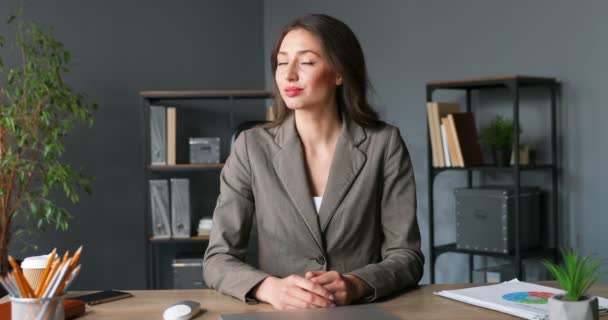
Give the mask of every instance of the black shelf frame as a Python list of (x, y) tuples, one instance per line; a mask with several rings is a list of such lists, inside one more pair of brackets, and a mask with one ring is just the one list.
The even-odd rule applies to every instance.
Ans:
[(240, 100), (254, 100), (273, 99), (274, 95), (271, 91), (261, 90), (180, 90), (178, 91), (140, 91), (142, 115), (142, 129), (144, 162), (142, 166), (144, 179), (142, 187), (144, 191), (144, 237), (146, 264), (146, 289), (159, 289), (160, 279), (159, 270), (160, 260), (158, 251), (160, 246), (169, 246), (179, 244), (187, 244), (204, 243), (209, 240), (188, 238), (182, 239), (168, 239), (164, 240), (152, 239), (150, 227), (151, 226), (149, 188), (148, 181), (155, 176), (184, 172), (198, 172), (212, 170), (219, 170), (223, 167), (223, 163), (206, 166), (151, 166), (150, 149), (150, 106), (167, 102), (190, 100), (225, 100), (233, 102)]
[(139, 96), (153, 103), (163, 100), (239, 100), (262, 99), (268, 99), (273, 98), (273, 94), (271, 91), (257, 90), (181, 90), (177, 91), (141, 91)]
[[(512, 257), (513, 254), (498, 253), (494, 252), (489, 252), (477, 250), (463, 249), (457, 248), (456, 243), (448, 243), (450, 244), (439, 245), (435, 246), (435, 251), (437, 255), (444, 253), (452, 252), (484, 256), (503, 258), (507, 258)], [(551, 256), (557, 253), (555, 248), (546, 248), (540, 247), (536, 248), (521, 250), (521, 255), (522, 259), (540, 256)]]
[(183, 238), (153, 238), (149, 239), (149, 243), (159, 245), (165, 244), (180, 243), (196, 243), (205, 242), (209, 240), (209, 236), (193, 236), (195, 237)]
[[(512, 100), (515, 144), (514, 153), (514, 165), (507, 167), (483, 166), (459, 168), (451, 167), (433, 167), (432, 148), (430, 138), (430, 130), (427, 125), (427, 161), (428, 169), (429, 243), (430, 283), (435, 284), (435, 268), (438, 256), (449, 252), (467, 254), (469, 259), (469, 282), (473, 282), (474, 255), (506, 258), (511, 260), (515, 266), (515, 272), (519, 279), (525, 279), (522, 266), (522, 259), (540, 256), (550, 257), (557, 262), (558, 256), (556, 248), (559, 242), (558, 229), (558, 174), (557, 149), (556, 111), (559, 82), (553, 78), (546, 78), (522, 76), (478, 79), (459, 81), (433, 82), (426, 84), (426, 102), (433, 102), (433, 93), (438, 90), (466, 90), (466, 112), (472, 112), (471, 98), (473, 90), (494, 89), (500, 88), (505, 89), (510, 93)], [(514, 237), (515, 247), (512, 253), (504, 254), (462, 249), (457, 248), (455, 243), (440, 245), (435, 246), (434, 221), (434, 180), (443, 171), (466, 171), (467, 188), (472, 188), (472, 173), (476, 171), (485, 172), (501, 172), (513, 174), (514, 198)], [(519, 228), (520, 214), (520, 204), (519, 197), (521, 185), (520, 177), (521, 171), (531, 171), (534, 170), (542, 170), (549, 171), (551, 175), (551, 196), (552, 200), (551, 211), (553, 222), (554, 248), (540, 248), (529, 250), (522, 250), (520, 244), (520, 232)], [(531, 166), (523, 166), (519, 165), (520, 153), (519, 121), (520, 91), (522, 87), (544, 87), (549, 89), (550, 99), (550, 115), (551, 163)]]
[[(482, 165), (484, 166), (462, 167), (432, 167), (432, 169), (436, 175), (441, 172), (448, 171), (476, 171), (499, 172), (504, 172), (509, 173), (514, 170), (514, 166), (504, 166)], [(532, 171), (553, 170), (554, 166), (551, 164), (541, 164), (539, 165), (520, 166), (520, 171)]]
[(197, 165), (190, 166), (186, 165), (179, 165), (175, 166), (165, 165), (147, 165), (146, 168), (147, 171), (155, 173), (165, 173), (188, 172), (203, 171), (216, 170), (220, 170), (224, 167), (224, 163), (213, 163), (215, 164)]

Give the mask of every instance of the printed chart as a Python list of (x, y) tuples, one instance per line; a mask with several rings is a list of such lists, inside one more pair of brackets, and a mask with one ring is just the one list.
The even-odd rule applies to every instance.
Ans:
[(529, 291), (523, 292), (514, 292), (502, 295), (502, 298), (509, 301), (521, 303), (526, 304), (547, 304), (550, 297), (554, 295), (554, 293), (545, 292)]

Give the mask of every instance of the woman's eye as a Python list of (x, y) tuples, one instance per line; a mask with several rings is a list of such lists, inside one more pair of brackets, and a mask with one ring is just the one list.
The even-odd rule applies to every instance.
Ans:
[(306, 65), (314, 65), (314, 62), (301, 62), (301, 64)]
[(287, 65), (287, 63), (285, 62), (278, 62), (278, 66)]

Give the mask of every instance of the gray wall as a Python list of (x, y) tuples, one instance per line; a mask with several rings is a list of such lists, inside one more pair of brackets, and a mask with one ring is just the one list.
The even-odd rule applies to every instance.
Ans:
[[(608, 186), (608, 173), (599, 169), (608, 158), (604, 147), (608, 129), (602, 124), (608, 113), (605, 103), (608, 99), (608, 91), (602, 89), (602, 80), (608, 72), (608, 43), (605, 36), (608, 22), (604, 17), (608, 4), (601, 1), (581, 1), (575, 5), (567, 1), (512, 1), (506, 2), (477, 0), (455, 1), (318, 1), (290, 1), (264, 0), (266, 78), (269, 87), (272, 81), (268, 59), (270, 51), (281, 26), (299, 15), (316, 12), (330, 14), (346, 22), (357, 35), (365, 51), (370, 76), (375, 89), (374, 101), (383, 118), (400, 128), (412, 156), (418, 188), (418, 215), (422, 233), (424, 250), (428, 253), (428, 197), (425, 98), (424, 86), (427, 81), (460, 79), (518, 74), (557, 77), (563, 84), (559, 118), (560, 150), (560, 243), (580, 248), (584, 254), (594, 254), (601, 258), (608, 258), (607, 239), (601, 226), (608, 224), (603, 197)], [(548, 124), (546, 92), (525, 90), (522, 112), (523, 139), (539, 150), (541, 159), (548, 157), (547, 145), (543, 143)], [(436, 207), (436, 242), (440, 244), (455, 241), (452, 188), (465, 184), (462, 174), (442, 174), (435, 183)], [(482, 126), (494, 115), (510, 112), (504, 92), (496, 91), (473, 96), (473, 103), (485, 110), (476, 113)], [(439, 282), (467, 282), (466, 257), (455, 254), (440, 256), (437, 268)], [(547, 185), (549, 175), (524, 175), (524, 183)], [(464, 101), (463, 94), (442, 94), (434, 96), (437, 101)], [(491, 176), (476, 178), (484, 181), (502, 179)], [(428, 281), (428, 267), (423, 283)]]
[[(299, 15), (310, 12), (328, 13), (345, 21), (357, 34), (365, 50), (371, 79), (376, 90), (372, 99), (383, 117), (400, 128), (412, 155), (418, 185), (419, 215), (425, 252), (428, 246), (426, 132), (424, 84), (428, 81), (515, 74), (526, 74), (558, 77), (563, 84), (560, 116), (561, 190), (561, 242), (580, 248), (585, 252), (607, 258), (606, 239), (600, 227), (608, 223), (602, 201), (608, 175), (598, 167), (608, 160), (603, 139), (607, 134), (603, 121), (608, 112), (603, 104), (608, 98), (600, 83), (607, 71), (608, 45), (602, 32), (608, 29), (608, 24), (603, 15), (608, 6), (602, 1), (584, 1), (574, 5), (566, 1), (513, 1), (506, 3), (495, 1), (302, 1), (146, 1), (118, 1), (86, 2), (64, 0), (28, 3), (27, 13), (54, 27), (57, 36), (72, 52), (74, 67), (68, 81), (100, 105), (93, 128), (80, 128), (66, 140), (66, 159), (95, 177), (92, 196), (83, 196), (81, 203), (71, 208), (75, 216), (67, 233), (50, 231), (14, 242), (13, 253), (26, 243), (40, 245), (40, 253), (52, 248), (73, 249), (79, 244), (85, 244), (84, 271), (75, 287), (83, 289), (118, 288), (144, 288), (144, 281), (143, 168), (140, 90), (165, 89), (229, 89), (270, 87), (268, 55), (280, 26)], [(439, 243), (454, 241), (451, 187), (463, 185), (462, 175), (443, 175), (437, 183), (438, 209), (436, 238)], [(548, 105), (541, 92), (524, 92), (530, 103), (524, 106), (524, 137), (546, 152), (541, 141), (547, 125), (543, 113)], [(461, 282), (466, 280), (466, 259), (457, 255), (445, 255), (438, 261), (438, 281)], [(504, 112), (505, 95), (496, 92), (472, 97), (477, 105), (491, 105), (482, 123), (494, 114)], [(0, 16), (6, 17), (14, 5), (0, 2)], [(440, 95), (438, 99), (463, 101), (462, 95)], [(546, 180), (546, 176), (529, 178), (534, 181)]]
[[(145, 287), (145, 258), (143, 212), (143, 187), (142, 102), (138, 94), (140, 90), (203, 89), (262, 89), (264, 85), (262, 56), (263, 52), (263, 6), (261, 1), (212, 0), (202, 1), (89, 1), (63, 0), (59, 1), (27, 1), (26, 14), (38, 18), (43, 25), (54, 27), (56, 35), (72, 53), (73, 68), (68, 80), (77, 89), (99, 104), (99, 109), (95, 114), (95, 125), (91, 128), (80, 128), (66, 139), (66, 159), (75, 166), (84, 168), (85, 173), (95, 177), (92, 196), (83, 196), (80, 204), (69, 207), (75, 216), (67, 233), (59, 233), (52, 230), (13, 242), (12, 255), (22, 256), (34, 250), (20, 251), (24, 244), (38, 244), (40, 249), (37, 253), (47, 252), (54, 247), (73, 250), (80, 244), (84, 244), (83, 271), (74, 288), (87, 289), (119, 288), (133, 289)], [(14, 1), (1, 1), (0, 6), (0, 20), (5, 21), (14, 6)]]

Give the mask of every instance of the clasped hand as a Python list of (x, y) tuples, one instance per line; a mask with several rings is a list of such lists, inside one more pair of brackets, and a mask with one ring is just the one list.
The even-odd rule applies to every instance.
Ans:
[(355, 276), (351, 275), (344, 275), (334, 271), (311, 271), (306, 273), (304, 278), (295, 274), (282, 279), (274, 277), (269, 277), (262, 281), (254, 291), (254, 295), (258, 300), (269, 303), (275, 308), (281, 310), (318, 308), (331, 307), (338, 305), (346, 305), (363, 297), (370, 289), (367, 283)]

